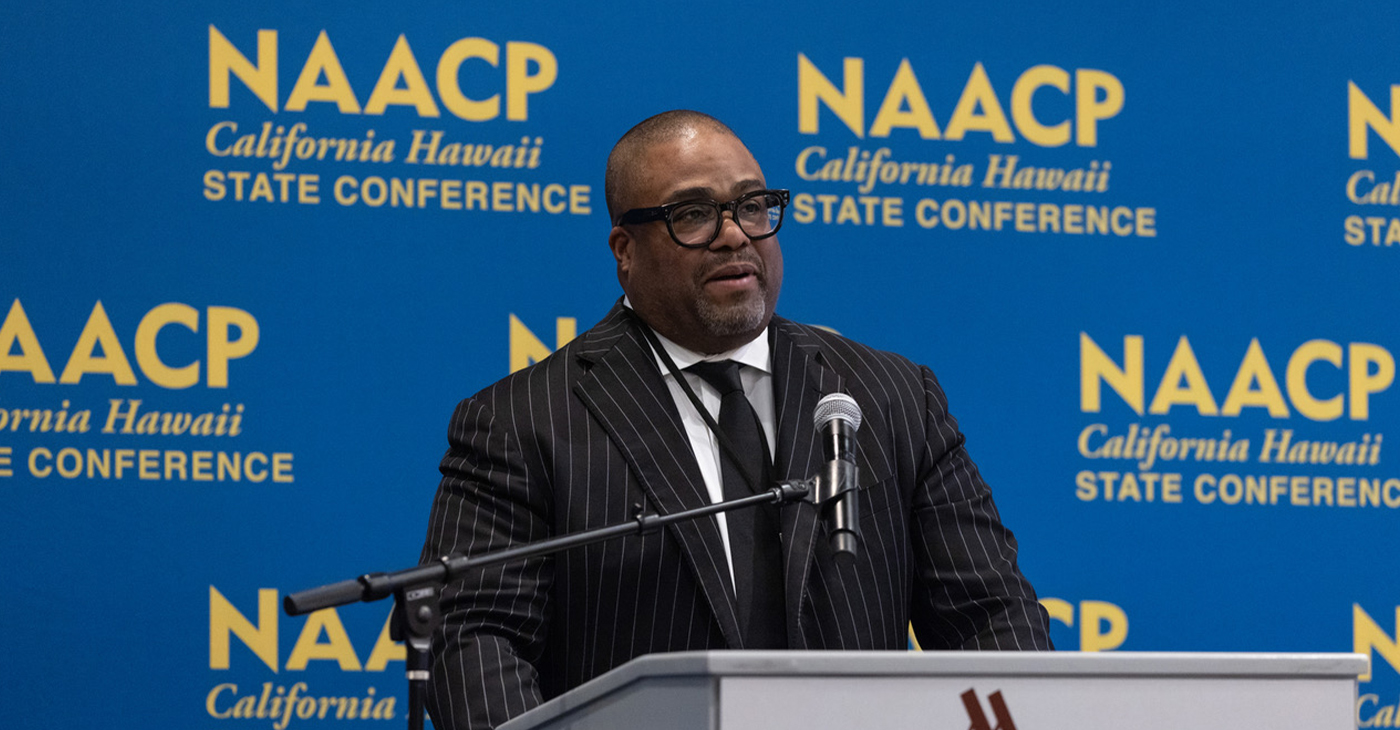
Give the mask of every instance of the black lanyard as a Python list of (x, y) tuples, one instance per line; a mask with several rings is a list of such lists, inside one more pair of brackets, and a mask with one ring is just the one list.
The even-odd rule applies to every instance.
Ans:
[[(651, 347), (659, 356), (669, 372), (676, 380), (712, 434), (716, 437), (725, 456), (735, 464), (745, 463), (737, 457), (737, 450), (703, 404), (656, 335), (636, 314), (631, 312), (641, 326), (642, 333)], [(760, 434), (764, 452), (763, 457), (771, 467), (773, 463), (764, 429), (760, 423)], [(767, 489), (760, 489), (750, 480), (746, 469), (739, 470), (752, 494), (760, 494)]]

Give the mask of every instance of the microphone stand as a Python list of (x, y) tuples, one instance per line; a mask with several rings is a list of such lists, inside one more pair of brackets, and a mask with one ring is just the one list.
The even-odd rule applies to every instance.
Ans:
[(642, 536), (656, 532), (663, 526), (738, 509), (767, 504), (783, 504), (812, 498), (820, 479), (782, 482), (763, 493), (664, 515), (644, 515), (641, 503), (634, 504), (634, 517), (630, 521), (600, 528), (578, 532), (476, 556), (459, 555), (442, 557), (435, 562), (389, 573), (375, 573), (290, 594), (283, 601), (284, 612), (293, 617), (318, 610), (359, 602), (377, 601), (392, 595), (396, 598), (391, 623), (391, 637), (405, 642), (408, 689), (408, 725), (410, 730), (423, 730), (424, 695), (430, 675), (429, 649), (432, 634), (443, 621), (437, 599), (444, 584), (470, 570), (515, 560), (547, 555), (628, 535)]

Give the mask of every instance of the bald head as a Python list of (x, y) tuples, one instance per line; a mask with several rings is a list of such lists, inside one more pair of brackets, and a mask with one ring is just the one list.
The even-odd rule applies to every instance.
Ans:
[(657, 143), (667, 142), (698, 130), (716, 132), (738, 139), (729, 127), (717, 119), (701, 112), (686, 110), (673, 110), (658, 114), (640, 122), (623, 135), (611, 151), (606, 166), (604, 192), (610, 220), (615, 221), (619, 215), (638, 205), (635, 199), (637, 184), (645, 171), (640, 169), (645, 151)]

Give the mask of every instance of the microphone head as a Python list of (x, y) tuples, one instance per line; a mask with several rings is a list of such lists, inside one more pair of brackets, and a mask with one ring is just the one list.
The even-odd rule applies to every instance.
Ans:
[(820, 432), (829, 421), (837, 419), (847, 422), (853, 432), (859, 429), (862, 421), (861, 409), (852, 397), (843, 393), (833, 393), (822, 397), (815, 408), (813, 417), (815, 428)]

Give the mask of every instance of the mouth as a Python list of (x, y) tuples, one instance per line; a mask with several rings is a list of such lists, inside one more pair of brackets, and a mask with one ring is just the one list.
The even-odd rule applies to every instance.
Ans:
[(757, 266), (751, 263), (743, 262), (737, 262), (724, 265), (709, 273), (705, 280), (706, 284), (717, 284), (723, 286), (745, 285), (758, 282), (759, 278), (759, 271)]

